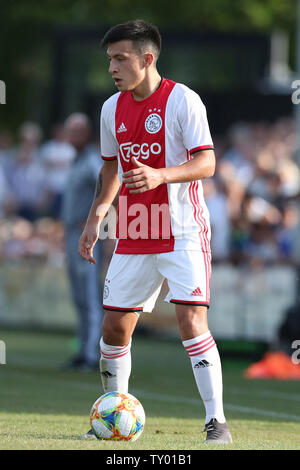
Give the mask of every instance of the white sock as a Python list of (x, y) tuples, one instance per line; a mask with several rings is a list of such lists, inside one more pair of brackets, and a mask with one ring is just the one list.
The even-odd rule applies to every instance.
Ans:
[(226, 421), (223, 409), (223, 394), (222, 373), (220, 357), (217, 347), (210, 331), (205, 333), (192, 339), (183, 341), (183, 344), (190, 357), (194, 375), (199, 392), (205, 406), (206, 414), (205, 423), (208, 423), (212, 418), (216, 418), (218, 422), (223, 423)]
[(100, 368), (102, 385), (105, 393), (112, 391), (117, 391), (127, 393), (128, 391), (128, 384), (131, 371), (131, 340), (126, 346), (114, 346), (105, 344), (102, 337), (100, 343), (100, 349), (101, 353), (100, 362)]

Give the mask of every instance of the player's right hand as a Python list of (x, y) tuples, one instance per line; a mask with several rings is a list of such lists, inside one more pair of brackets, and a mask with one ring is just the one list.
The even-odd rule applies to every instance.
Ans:
[(86, 260), (91, 264), (96, 264), (96, 260), (93, 256), (93, 249), (98, 239), (99, 235), (99, 229), (98, 227), (94, 227), (86, 226), (79, 240), (78, 251), (78, 252), (82, 258)]

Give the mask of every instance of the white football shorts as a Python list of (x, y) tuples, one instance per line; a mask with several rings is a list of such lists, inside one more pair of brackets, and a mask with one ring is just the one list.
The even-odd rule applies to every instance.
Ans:
[(137, 312), (151, 312), (159, 295), (163, 282), (167, 278), (169, 292), (164, 301), (178, 304), (210, 306), (211, 252), (177, 250), (172, 252), (153, 254), (113, 254), (108, 270), (103, 291), (103, 307), (108, 310)]

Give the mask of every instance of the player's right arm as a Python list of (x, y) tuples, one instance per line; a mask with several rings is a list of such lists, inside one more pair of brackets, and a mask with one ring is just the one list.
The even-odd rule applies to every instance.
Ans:
[(99, 237), (100, 225), (107, 212), (117, 195), (120, 185), (118, 174), (118, 143), (114, 133), (115, 125), (115, 110), (119, 92), (107, 99), (102, 107), (100, 119), (100, 129), (101, 155), (104, 161), (103, 165), (98, 178), (96, 186), (94, 200), (89, 213), (85, 227), (79, 241), (78, 252), (84, 259), (93, 264), (96, 264), (93, 254), (93, 249)]
[(118, 162), (116, 158), (115, 160), (105, 160), (101, 169), (96, 185), (94, 200), (89, 213), (85, 227), (79, 241), (78, 252), (83, 258), (92, 264), (96, 264), (96, 261), (93, 256), (93, 249), (98, 239), (100, 227), (101, 223), (118, 192), (120, 185), (118, 174)]

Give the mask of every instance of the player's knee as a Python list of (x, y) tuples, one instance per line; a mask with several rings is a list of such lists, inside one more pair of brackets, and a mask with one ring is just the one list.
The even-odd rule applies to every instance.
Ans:
[(192, 338), (201, 334), (207, 331), (208, 329), (207, 319), (206, 315), (204, 311), (200, 311), (196, 309), (190, 309), (177, 315), (178, 326), (182, 336), (186, 338)]
[(126, 327), (120, 323), (107, 317), (107, 319), (103, 322), (102, 329), (102, 334), (104, 342), (109, 345), (120, 346), (124, 345), (128, 343), (128, 335)]

